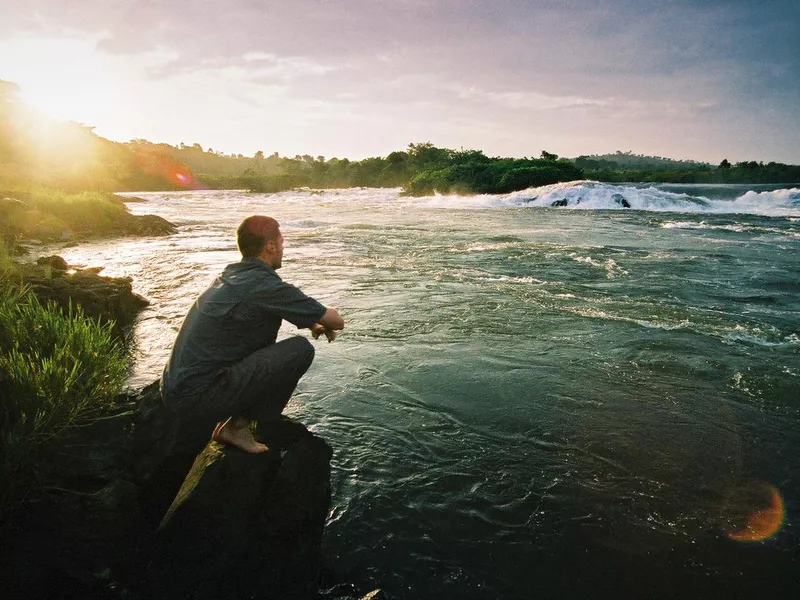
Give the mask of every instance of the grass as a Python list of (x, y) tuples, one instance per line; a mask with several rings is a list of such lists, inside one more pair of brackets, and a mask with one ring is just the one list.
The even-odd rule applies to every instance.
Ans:
[(33, 294), (10, 284), (8, 276), (0, 276), (0, 524), (36, 487), (38, 481), (47, 468), (41, 457), (43, 452), (57, 443), (63, 434), (101, 415), (111, 406), (126, 377), (130, 357), (112, 333), (112, 324), (101, 324), (84, 316), (79, 308), (71, 307), (65, 311), (52, 304), (42, 305)]
[[(0, 283), (16, 271), (16, 267), (10, 252), (2, 238), (0, 238)], [(0, 236), (2, 236), (4, 232), (2, 227), (0, 225)]]
[(46, 241), (56, 241), (77, 235), (87, 236), (106, 235), (119, 232), (125, 220), (130, 218), (130, 214), (120, 200), (111, 194), (100, 192), (65, 193), (63, 191), (39, 187), (9, 189), (1, 194), (20, 200), (20, 202), (5, 202), (1, 208), (4, 227), (8, 233), (26, 238), (36, 238)]

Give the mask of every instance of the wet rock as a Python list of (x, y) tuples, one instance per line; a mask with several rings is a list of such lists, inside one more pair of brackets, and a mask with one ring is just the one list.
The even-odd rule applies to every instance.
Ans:
[(553, 207), (564, 207), (568, 205), (568, 201), (566, 198), (558, 200), (552, 202), (550, 206)]
[[(157, 381), (136, 394), (120, 396), (112, 413), (76, 430), (49, 454), (36, 499), (14, 515), (12, 522), (1, 524), (0, 573), (5, 598), (107, 598), (111, 600), (146, 598), (251, 598), (316, 599), (321, 565), (321, 539), (330, 504), (330, 447), (296, 421), (283, 417), (260, 428), (256, 435), (270, 447), (267, 453), (252, 455), (208, 441), (210, 431), (205, 432), (205, 449), (186, 467), (187, 440), (176, 435), (176, 420), (161, 400)], [(179, 482), (165, 494), (161, 486), (169, 480)], [(176, 451), (185, 462), (173, 461)]]
[(211, 441), (197, 458), (159, 528), (154, 559), (151, 568), (152, 591), (162, 597), (225, 598), (249, 598), (268, 593), (270, 597), (292, 599), (315, 598), (321, 565), (321, 541), (326, 516), (330, 506), (330, 448), (322, 439), (310, 434), (301, 424), (283, 418), (258, 432), (270, 450), (260, 454), (249, 454)]
[(132, 323), (140, 311), (149, 304), (147, 300), (132, 291), (131, 279), (126, 278), (102, 277), (88, 269), (61, 276), (63, 272), (49, 264), (44, 266), (28, 267), (21, 269), (22, 280), (43, 303), (52, 301), (66, 310), (71, 305), (79, 305), (88, 317), (108, 322), (114, 321), (115, 327), (120, 333)]
[(175, 225), (163, 218), (155, 215), (130, 215), (122, 224), (124, 227), (125, 233), (146, 236), (156, 236), (169, 235), (175, 233), (176, 229)]
[(69, 266), (65, 259), (60, 256), (56, 255), (41, 257), (37, 259), (37, 265), (43, 266), (47, 266), (51, 267), (54, 271), (67, 271), (69, 268)]
[(625, 208), (630, 208), (631, 206), (629, 202), (620, 194), (616, 193), (612, 195), (611, 199), (618, 204)]

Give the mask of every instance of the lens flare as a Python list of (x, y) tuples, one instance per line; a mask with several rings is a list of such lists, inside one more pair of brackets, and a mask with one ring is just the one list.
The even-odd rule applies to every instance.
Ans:
[(177, 188), (197, 189), (201, 187), (187, 166), (177, 161), (160, 148), (155, 148), (149, 144), (141, 144), (136, 150), (137, 166), (142, 172), (155, 177)]
[(739, 542), (762, 542), (771, 538), (779, 532), (783, 525), (785, 516), (785, 509), (783, 500), (778, 490), (772, 485), (762, 482), (754, 482), (748, 485), (736, 488), (730, 491), (727, 497), (725, 516), (727, 523), (723, 530), (726, 536), (732, 540)]

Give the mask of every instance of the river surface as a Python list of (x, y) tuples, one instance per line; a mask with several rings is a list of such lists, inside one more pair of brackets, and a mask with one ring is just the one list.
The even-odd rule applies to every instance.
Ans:
[(341, 580), (354, 582), (362, 593), (381, 586), (391, 599), (470, 599), (556, 597), (799, 597), (800, 589), (800, 246), (800, 190), (795, 186), (639, 186), (573, 182), (501, 196), (402, 198), (397, 190), (358, 189), (257, 194), (215, 191), (134, 194), (145, 201), (128, 204), (133, 213), (161, 215), (179, 226), (174, 236), (93, 242), (58, 250), (69, 263), (105, 267), (104, 275), (132, 276), (135, 290), (152, 301), (135, 326), (133, 388), (158, 377), (185, 312), (226, 263), (237, 260), (235, 228), (249, 214), (268, 214), (280, 220), (286, 243), (282, 277), (343, 314), (347, 327), (332, 345), (318, 340), (316, 359), (286, 410), (333, 446), (333, 500), (324, 542), (327, 560)]

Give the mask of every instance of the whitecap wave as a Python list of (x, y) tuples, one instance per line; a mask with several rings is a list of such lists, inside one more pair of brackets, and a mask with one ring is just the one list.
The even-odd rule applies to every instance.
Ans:
[[(635, 210), (657, 212), (672, 212), (698, 214), (747, 214), (767, 216), (794, 217), (800, 215), (800, 188), (788, 188), (765, 191), (751, 191), (744, 185), (742, 194), (732, 199), (715, 199), (716, 191), (712, 186), (698, 186), (692, 189), (693, 193), (662, 189), (659, 185), (611, 184), (585, 180), (580, 180), (526, 189), (508, 194), (463, 196), (454, 195), (450, 196), (438, 195), (420, 198), (403, 198), (406, 202), (431, 208), (456, 209), (497, 208), (553, 208), (571, 210)], [(709, 195), (696, 194), (706, 188)]]
[[(401, 188), (359, 188), (322, 190), (300, 189), (273, 194), (243, 194), (239, 192), (183, 192), (137, 193), (136, 197), (147, 200), (151, 197), (170, 197), (196, 203), (208, 202), (208, 196), (236, 202), (241, 207), (256, 210), (270, 204), (356, 204), (364, 208), (390, 205), (452, 210), (540, 208), (566, 210), (598, 210), (671, 212), (689, 214), (746, 214), (764, 216), (794, 218), (800, 217), (800, 187), (791, 187), (769, 190), (753, 190), (764, 186), (699, 185), (683, 187), (669, 184), (615, 184), (586, 180), (580, 180), (530, 188), (507, 194), (457, 195), (436, 195), (421, 197), (403, 197)], [(130, 205), (133, 213), (147, 212), (148, 206)]]

